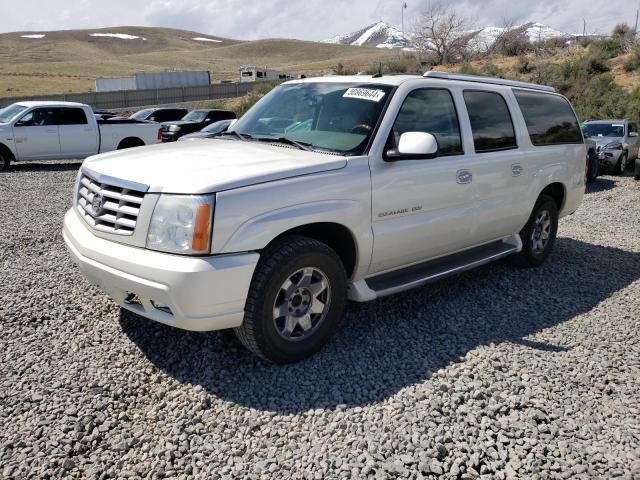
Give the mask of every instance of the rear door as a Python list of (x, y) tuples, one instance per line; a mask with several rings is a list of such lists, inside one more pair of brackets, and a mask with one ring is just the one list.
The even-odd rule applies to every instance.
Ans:
[(62, 158), (83, 158), (97, 153), (99, 144), (98, 129), (95, 123), (90, 123), (83, 108), (71, 107), (58, 109), (57, 120), (59, 131), (61, 154)]
[(637, 126), (633, 121), (628, 124), (627, 138), (627, 142), (629, 145), (629, 160), (632, 160), (638, 157), (639, 150), (640, 144), (640, 137), (638, 137), (638, 131)]
[(58, 127), (56, 124), (56, 118), (57, 108), (50, 107), (34, 108), (25, 114), (18, 120), (14, 126), (14, 139), (19, 160), (31, 160), (54, 159), (60, 158), (60, 147), (58, 131)]
[(526, 204), (527, 179), (531, 171), (523, 161), (516, 137), (516, 130), (506, 98), (500, 90), (464, 89), (462, 93), (473, 140), (473, 151), (468, 152), (471, 176), (474, 187), (474, 198), (477, 208), (475, 224), (471, 235), (477, 245), (508, 236), (518, 232), (522, 228), (520, 224)]

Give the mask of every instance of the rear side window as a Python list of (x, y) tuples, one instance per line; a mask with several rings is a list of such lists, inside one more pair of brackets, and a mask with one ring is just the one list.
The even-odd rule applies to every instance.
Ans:
[(458, 118), (452, 96), (448, 90), (440, 89), (420, 89), (412, 91), (406, 98), (395, 121), (392, 132), (396, 146), (401, 135), (407, 132), (424, 132), (432, 134), (437, 140), (442, 155), (463, 154)]
[(469, 116), (473, 136), (475, 151), (479, 153), (517, 148), (517, 144), (512, 119), (507, 105), (502, 95), (493, 92), (475, 91), (465, 91), (463, 95)]
[(62, 108), (58, 110), (58, 125), (83, 125), (88, 123), (86, 116), (83, 110), (78, 108)]
[(583, 143), (583, 139), (578, 122), (570, 105), (566, 99), (560, 96), (519, 90), (514, 90), (514, 94), (524, 117), (532, 144), (536, 146), (542, 146), (564, 144), (578, 144)]

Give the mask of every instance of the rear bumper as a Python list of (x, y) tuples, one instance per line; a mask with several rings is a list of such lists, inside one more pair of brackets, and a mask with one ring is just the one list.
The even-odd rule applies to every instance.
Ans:
[[(225, 256), (189, 257), (161, 253), (120, 244), (96, 237), (80, 220), (75, 211), (71, 210), (65, 216), (63, 235), (67, 246), (75, 262), (88, 280), (108, 294), (120, 306), (147, 318), (178, 328), (195, 331), (209, 331), (236, 327), (242, 325), (246, 297), (259, 255), (252, 253)], [(135, 301), (130, 303), (132, 295)]]

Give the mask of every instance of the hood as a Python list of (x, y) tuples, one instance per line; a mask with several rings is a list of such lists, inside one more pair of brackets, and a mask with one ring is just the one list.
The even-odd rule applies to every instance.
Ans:
[(166, 122), (162, 123), (163, 127), (167, 127), (175, 125), (181, 126), (188, 125), (192, 125), (204, 123), (202, 122), (188, 121), (181, 120), (177, 121)]
[(198, 132), (188, 134), (183, 136), (178, 139), (180, 141), (184, 141), (189, 139), (204, 138), (210, 138), (220, 135), (211, 133), (198, 131)]
[(624, 142), (622, 137), (612, 137), (598, 136), (594, 136), (592, 137), (588, 137), (588, 139), (592, 141), (599, 147), (603, 147), (611, 143), (624, 143)]
[(113, 152), (90, 157), (82, 165), (100, 174), (148, 185), (150, 193), (173, 193), (192, 194), (216, 192), (250, 185), (343, 168), (348, 163), (344, 157), (322, 153), (309, 152), (283, 146), (248, 141), (215, 139), (195, 139), (190, 141), (157, 145)]

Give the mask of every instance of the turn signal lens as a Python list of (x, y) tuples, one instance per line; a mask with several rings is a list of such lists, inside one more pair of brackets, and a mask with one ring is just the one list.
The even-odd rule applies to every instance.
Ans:
[(211, 228), (211, 204), (204, 204), (199, 206), (197, 211), (192, 243), (192, 250), (198, 252), (208, 251)]

